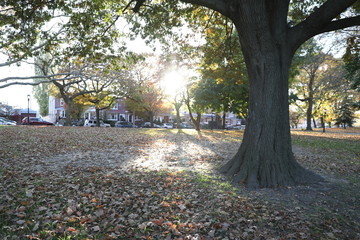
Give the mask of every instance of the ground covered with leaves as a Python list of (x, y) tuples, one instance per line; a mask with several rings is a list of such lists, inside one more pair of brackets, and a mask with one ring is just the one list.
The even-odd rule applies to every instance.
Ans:
[(295, 156), (302, 164), (323, 176), (325, 181), (315, 185), (250, 191), (242, 186), (233, 186), (215, 170), (233, 156), (237, 150), (242, 138), (242, 131), (204, 131), (200, 134), (193, 130), (135, 129), (15, 126), (0, 128), (0, 239), (200, 239), (360, 239), (360, 131), (356, 129), (347, 130), (331, 129), (325, 133), (297, 131), (292, 131)]

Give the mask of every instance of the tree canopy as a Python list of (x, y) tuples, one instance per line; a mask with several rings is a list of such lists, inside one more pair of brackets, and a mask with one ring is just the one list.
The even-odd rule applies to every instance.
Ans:
[[(6, 67), (14, 64), (18, 65), (25, 64), (36, 64), (34, 57), (42, 56), (47, 54), (51, 55), (55, 65), (60, 65), (78, 58), (82, 58), (91, 59), (91, 61), (102, 61), (106, 58), (121, 55), (122, 47), (120, 44), (114, 44), (120, 37), (119, 31), (115, 27), (115, 23), (118, 18), (123, 6), (120, 2), (112, 1), (89, 1), (83, 0), (73, 1), (67, 0), (43, 2), (45, 1), (28, 1), (10, 0), (0, 3), (0, 51), (2, 55), (6, 56), (6, 60), (0, 64), (0, 67)], [(48, 81), (48, 76), (39, 76), (38, 74), (37, 79), (42, 78), (43, 81), (31, 82), (22, 80), (32, 80), (34, 76), (19, 77), (15, 76), (0, 79), (0, 88), (12, 85), (36, 85), (42, 82)], [(53, 81), (57, 76), (51, 75)]]

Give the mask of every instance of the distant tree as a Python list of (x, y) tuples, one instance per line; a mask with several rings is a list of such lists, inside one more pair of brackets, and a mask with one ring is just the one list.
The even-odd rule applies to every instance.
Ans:
[(44, 83), (34, 86), (33, 90), (33, 94), (39, 106), (39, 111), (40, 115), (45, 116), (49, 115), (48, 114), (49, 104), (48, 106), (49, 100), (49, 83)]
[(174, 98), (173, 103), (176, 113), (176, 125), (179, 130), (181, 127), (181, 121), (180, 110), (184, 103), (184, 99), (182, 98), (180, 94), (177, 94)]
[(207, 108), (219, 113), (223, 113), (222, 120), (222, 128), (225, 128), (225, 115), (228, 111), (238, 114), (242, 114), (242, 116), (246, 116), (247, 111), (248, 93), (247, 85), (235, 82), (231, 79), (223, 80), (219, 79), (215, 80), (215, 79), (210, 78), (200, 80), (192, 91), (193, 96)]
[[(344, 66), (346, 74), (346, 78), (350, 81), (352, 89), (353, 89), (358, 92), (360, 92), (360, 43), (359, 36), (357, 35), (353, 35), (347, 39), (347, 50), (344, 56), (343, 57), (345, 64)], [(360, 109), (360, 98), (358, 98), (353, 104), (355, 108)]]
[(83, 95), (78, 97), (76, 100), (77, 103), (80, 103), (85, 106), (91, 106), (95, 108), (96, 118), (97, 127), (100, 127), (100, 111), (102, 110), (109, 109), (115, 105), (116, 101), (116, 96), (114, 96), (112, 92), (102, 90), (104, 91), (95, 92)]
[(115, 87), (112, 85), (116, 83), (121, 83), (122, 79), (118, 79), (122, 77), (122, 74), (120, 70), (114, 70), (119, 68), (111, 64), (108, 65), (104, 64), (96, 64), (90, 69), (86, 71), (87, 78), (85, 79), (88, 91), (87, 93), (81, 95), (76, 97), (76, 102), (86, 106), (91, 106), (95, 107), (97, 124), (97, 127), (100, 127), (100, 111), (113, 107), (116, 102), (117, 97), (115, 94)]
[(352, 127), (353, 122), (355, 117), (354, 114), (354, 109), (352, 105), (347, 98), (345, 98), (342, 103), (342, 104), (336, 113), (337, 117), (335, 120), (335, 124), (338, 125), (343, 125), (344, 128), (346, 128), (346, 125), (350, 127)]
[(88, 108), (88, 106), (82, 104), (77, 102), (77, 99), (75, 99), (72, 105), (70, 115), (71, 115), (71, 119), (75, 120), (79, 120), (83, 118), (84, 111), (85, 112)]
[(294, 128), (298, 128), (298, 125), (301, 119), (304, 115), (303, 112), (299, 111), (298, 112), (290, 110), (290, 122), (292, 127)]
[(302, 58), (301, 59), (301, 64), (298, 64), (299, 72), (297, 80), (295, 83), (297, 85), (297, 89), (299, 100), (306, 102), (307, 109), (306, 114), (307, 123), (306, 130), (312, 131), (311, 123), (313, 118), (313, 112), (314, 102), (316, 98), (315, 95), (319, 86), (317, 87), (321, 73), (324, 71), (324, 67), (323, 67), (328, 56), (327, 54), (321, 52), (321, 49), (312, 38), (298, 51), (303, 51), (303, 54), (300, 53), (298, 59)]
[[(85, 68), (90, 66), (82, 66), (74, 64), (74, 65), (69, 64), (63, 68), (63, 71), (59, 71), (59, 73), (65, 72), (61, 81), (57, 80), (52, 82), (53, 84), (51, 90), (51, 95), (58, 98), (62, 98), (65, 104), (64, 105), (66, 118), (65, 123), (66, 126), (70, 126), (72, 121), (71, 114), (74, 101), (79, 96), (94, 92), (95, 91), (89, 88), (86, 82), (86, 78), (83, 74)], [(72, 73), (74, 74), (67, 74)]]
[(0, 102), (0, 115), (4, 115), (8, 117), (10, 116), (14, 109), (13, 108), (13, 107), (7, 104), (3, 103)]
[(186, 88), (183, 94), (183, 96), (184, 102), (187, 107), (189, 114), (189, 116), (197, 131), (201, 131), (201, 126), (200, 124), (202, 115), (207, 107), (207, 104), (205, 100), (200, 97), (201, 96), (195, 93), (199, 88), (197, 87), (198, 82), (193, 82), (188, 84), (187, 84)]
[(144, 82), (136, 88), (134, 92), (132, 92), (127, 96), (126, 101), (126, 105), (128, 109), (139, 110), (136, 112), (145, 111), (146, 119), (150, 122), (152, 127), (154, 123), (155, 118), (159, 113), (164, 112), (169, 112), (169, 105), (166, 104), (164, 95), (159, 87), (150, 83), (146, 83)]
[[(45, 82), (40, 84), (33, 87), (33, 92), (34, 96), (38, 103), (39, 107), (39, 111), (40, 115), (45, 116), (49, 115), (48, 114), (49, 108), (49, 101), (50, 83)], [(47, 75), (51, 74), (50, 71), (48, 63), (49, 58), (47, 62), (46, 60), (39, 57), (35, 59), (35, 75), (40, 76)], [(41, 78), (39, 79), (36, 78), (32, 80), (35, 82), (42, 82), (44, 79)]]
[(229, 20), (218, 13), (213, 13), (212, 17), (208, 21), (217, 23), (207, 27), (205, 35), (206, 43), (200, 48), (203, 53), (200, 66), (201, 79), (198, 85), (199, 89), (194, 91), (201, 96), (202, 99), (207, 101), (209, 109), (222, 114), (222, 128), (225, 128), (225, 114), (230, 111), (237, 114), (243, 115), (243, 117), (247, 115), (248, 99), (248, 80), (244, 58), (238, 43), (239, 40), (233, 26)]
[(160, 112), (169, 112), (169, 106), (166, 102), (166, 96), (161, 88), (160, 80), (163, 69), (163, 64), (158, 57), (152, 54), (148, 54), (141, 58), (136, 59), (133, 63), (133, 65), (128, 67), (128, 71), (124, 81), (116, 87), (116, 94), (125, 98), (126, 107), (131, 111), (136, 111), (139, 116), (142, 112), (144, 116), (151, 124), (153, 126), (155, 118)]

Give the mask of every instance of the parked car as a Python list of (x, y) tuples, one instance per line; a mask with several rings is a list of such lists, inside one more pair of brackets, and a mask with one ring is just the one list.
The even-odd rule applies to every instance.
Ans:
[(229, 125), (224, 128), (227, 130), (241, 130), (242, 128), (242, 126), (240, 125)]
[(141, 126), (144, 128), (150, 128), (151, 127), (151, 123), (150, 122), (146, 122)]
[(16, 122), (3, 117), (0, 117), (0, 125), (16, 125)]
[[(97, 121), (92, 119), (88, 120), (87, 118), (84, 123), (84, 127), (96, 127), (97, 125)], [(111, 125), (103, 122), (104, 121), (100, 120), (100, 127), (111, 127)]]
[(0, 119), (0, 125), (17, 125), (14, 123), (10, 122)]
[(134, 128), (134, 125), (132, 123), (125, 121), (118, 121), (115, 123), (115, 127), (124, 128)]
[[(141, 126), (144, 128), (151, 128), (151, 123), (150, 122), (146, 122)], [(161, 128), (161, 126), (157, 124), (154, 123), (153, 126), (153, 128)]]
[(174, 126), (170, 123), (164, 123), (163, 126), (163, 128), (172, 129), (173, 127)]
[(79, 119), (81, 120), (75, 120), (71, 122), (71, 126), (83, 126), (85, 122), (83, 119)]
[(184, 122), (180, 124), (180, 127), (184, 129), (188, 129), (195, 128), (193, 126), (187, 123)]
[[(53, 126), (54, 124), (50, 122), (48, 122), (40, 118), (34, 117), (30, 117), (29, 120), (30, 120), (29, 123), (30, 123), (29, 125), (49, 125)], [(24, 125), (28, 125), (28, 121), (28, 117), (26, 117), (22, 120), (22, 124)]]

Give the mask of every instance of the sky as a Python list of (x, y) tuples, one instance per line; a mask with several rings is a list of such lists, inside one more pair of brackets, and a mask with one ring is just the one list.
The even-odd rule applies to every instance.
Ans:
[[(27, 95), (30, 95), (30, 102), (29, 100), (30, 109), (37, 110), (39, 109), (36, 99), (33, 98), (32, 86), (13, 85), (5, 88), (0, 88), (0, 102), (14, 107), (15, 108), (27, 108), (28, 104)], [(14, 66), (10, 67), (0, 67), (0, 78), (2, 79), (8, 77), (12, 77), (17, 76), (15, 77), (34, 76), (34, 70), (30, 65), (24, 64), (19, 67)], [(5, 61), (0, 61), (3, 62)]]

